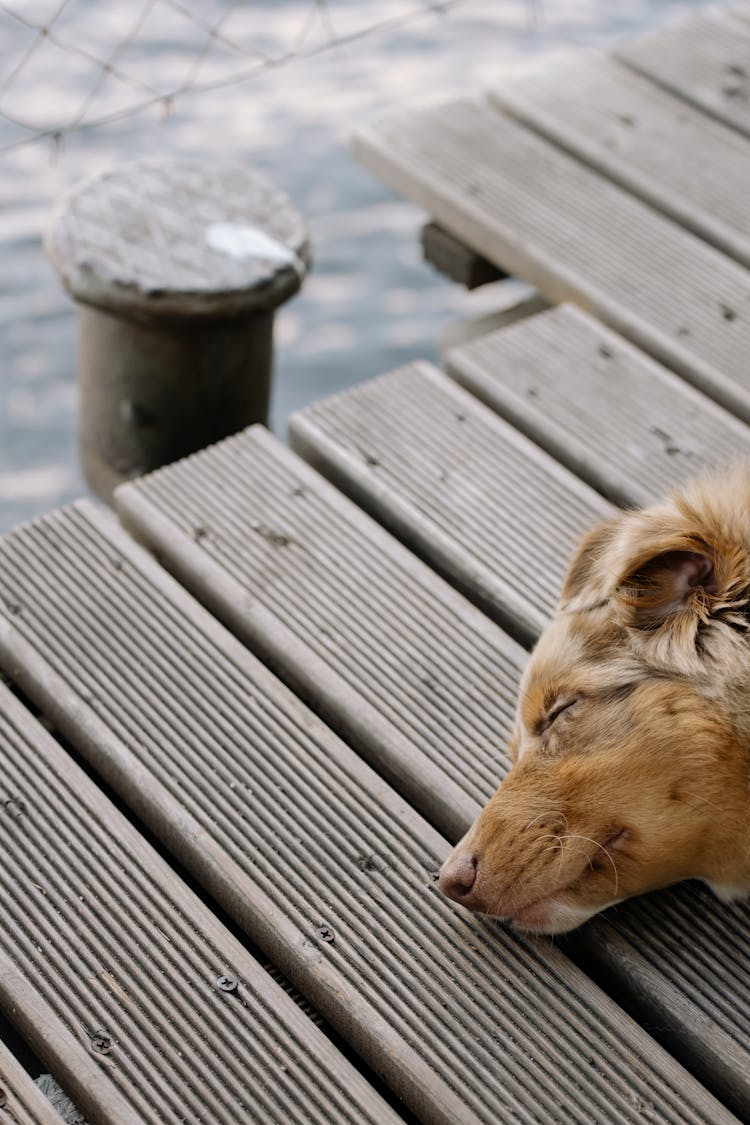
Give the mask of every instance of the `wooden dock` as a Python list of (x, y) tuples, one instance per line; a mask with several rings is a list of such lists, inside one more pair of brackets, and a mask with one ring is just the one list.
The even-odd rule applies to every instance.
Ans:
[[(506, 85), (479, 98), (400, 114), (361, 132), (355, 146), (364, 161), (471, 250), (532, 283), (554, 307), (450, 349), (442, 372), (421, 360), (315, 405), (291, 419), (291, 450), (259, 426), (118, 489), (115, 516), (83, 500), (0, 539), (0, 809), (0, 1012), (91, 1122), (299, 1122), (719, 1122), (750, 1119), (750, 904), (723, 906), (696, 884), (622, 903), (562, 942), (524, 938), (448, 903), (435, 886), (437, 867), (509, 767), (504, 751), (526, 654), (554, 606), (569, 552), (584, 529), (619, 505), (646, 503), (703, 466), (750, 454), (750, 213), (750, 9), (731, 9)], [(60, 1121), (10, 1049), (17, 1041), (0, 1044), (0, 1121)]]

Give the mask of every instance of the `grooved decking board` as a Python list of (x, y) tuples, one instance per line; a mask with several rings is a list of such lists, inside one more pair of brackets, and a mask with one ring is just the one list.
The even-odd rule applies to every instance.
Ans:
[(293, 446), (495, 618), (527, 642), (534, 639), (554, 610), (569, 556), (577, 540), (593, 523), (614, 513), (609, 503), (428, 363), (419, 362), (380, 377), (314, 405), (290, 418), (289, 430)]
[(0, 1119), (13, 1125), (62, 1125), (63, 1118), (58, 1114), (33, 1080), (4, 1043), (0, 1040)]
[[(621, 905), (579, 931), (583, 960), (595, 958), (604, 972), (641, 1012), (668, 1038), (671, 1048), (745, 1118), (750, 1114), (750, 905), (743, 903), (725, 907), (699, 888), (685, 887)], [(430, 493), (429, 478), (419, 478), (430, 456), (449, 467), (456, 463), (450, 444), (434, 421), (442, 383), (434, 374), (416, 399), (410, 382), (414, 369), (400, 372), (366, 383), (305, 411), (294, 423), (293, 434), (303, 434), (305, 450), (358, 496), (369, 489), (383, 510), (397, 509), (405, 488), (418, 504), (421, 490)], [(443, 527), (449, 527), (457, 559), (463, 552), (465, 566), (474, 558), (484, 537), (490, 537), (485, 556), (493, 557), (492, 536), (503, 536), (505, 524), (490, 520), (478, 521), (473, 543), (465, 526), (453, 526), (446, 520), (434, 531), (437, 551), (445, 552)], [(533, 490), (525, 494), (530, 527), (536, 518), (541, 549), (557, 550), (562, 531), (545, 515), (550, 498), (545, 488)], [(476, 434), (469, 432), (461, 449), (469, 462), (478, 493), (496, 490), (489, 472), (471, 462), (478, 445)], [(527, 544), (509, 540), (504, 563), (519, 585), (528, 571)], [(422, 417), (428, 420), (433, 446), (426, 446), (414, 425)], [(569, 309), (542, 315), (545, 325), (566, 317)], [(381, 463), (388, 472), (387, 484), (371, 475)], [(485, 448), (488, 465), (496, 463), (501, 453)], [(528, 478), (528, 467), (520, 464), (520, 477)], [(402, 446), (409, 449), (410, 460), (401, 457)], [(378, 413), (385, 400), (389, 406), (388, 414)], [(430, 537), (430, 524), (424, 524), (424, 535)], [(361, 470), (368, 460), (378, 464)], [(403, 433), (397, 419), (405, 419)]]
[[(167, 567), (305, 698), (411, 802), (418, 797), (422, 811), (443, 832), (456, 841), (499, 782), (497, 752), (509, 736), (524, 651), (375, 522), (264, 429), (257, 427), (117, 490), (116, 503), (123, 521), (158, 554)], [(477, 769), (477, 750), (487, 763)]]
[(573, 471), (620, 505), (645, 505), (663, 497), (671, 489), (710, 465), (723, 465), (742, 457), (750, 459), (750, 428), (588, 315), (569, 305), (547, 311), (504, 330), (493, 332), (448, 352), (445, 365), (452, 377), (540, 444)]
[[(3, 801), (0, 816), (0, 890), (3, 906), (0, 949), (45, 999), (64, 1029), (96, 1059), (108, 1091), (91, 1091), (57, 1026), (46, 1025), (42, 1053), (59, 1059), (65, 1085), (94, 1119), (116, 1123), (194, 1120), (231, 1125), (249, 1121), (348, 1122), (398, 1120), (387, 1105), (239, 943), (208, 911), (6, 688), (0, 685), (0, 773)], [(93, 1046), (98, 1030), (110, 1037), (111, 1049), (102, 1055)], [(239, 981), (236, 992), (221, 991), (216, 982), (222, 975)], [(18, 1003), (5, 1014), (18, 1019)]]
[[(304, 667), (316, 646), (316, 616), (332, 655), (338, 657), (348, 687), (370, 697), (371, 683), (380, 683), (383, 708), (395, 708), (401, 736), (393, 746), (411, 780), (407, 786), (413, 805), (433, 818), (439, 797), (449, 803), (457, 773), (463, 789), (484, 800), (487, 782), (498, 773), (497, 693), (505, 696), (508, 684), (500, 668), (497, 689), (477, 675), (477, 664), (492, 668), (484, 629), (474, 633), (471, 608), (432, 576), (406, 551), (356, 512), (260, 427), (119, 489), (118, 504), (126, 519), (168, 565), (258, 651), (264, 652), (263, 621), (255, 617), (255, 597), (291, 627), (286, 660)], [(585, 965), (593, 957), (659, 1028), (670, 1028), (670, 1046), (747, 1117), (750, 1110), (750, 1087), (747, 1064), (750, 1042), (750, 908), (720, 908), (709, 892), (685, 888), (620, 908), (585, 928), (581, 946)], [(587, 340), (594, 327), (577, 312), (561, 309), (538, 319), (567, 325), (573, 344)], [(432, 695), (419, 692), (425, 652), (432, 644), (436, 663), (430, 670), (442, 687), (437, 714)], [(475, 747), (462, 744), (467, 721), (476, 710), (478, 723), (487, 722), (486, 738), (478, 730)], [(314, 666), (307, 689), (330, 705), (336, 683), (324, 687)], [(442, 716), (448, 738), (424, 741), (422, 726)], [(379, 733), (359, 731), (363, 751), (380, 756)], [(444, 777), (425, 772), (421, 749), (431, 756)], [(365, 659), (349, 632), (372, 638)], [(392, 617), (392, 630), (373, 627), (373, 620)], [(442, 603), (439, 628), (431, 600)], [(570, 371), (576, 356), (560, 355)], [(298, 549), (296, 557), (288, 558), (292, 542)], [(273, 657), (283, 649), (283, 633)], [(414, 612), (403, 612), (406, 599)]]
[[(3, 943), (0, 947), (0, 1006), (36, 1055), (65, 1085), (66, 1093), (75, 1099), (79, 1110), (91, 1113), (92, 1121), (104, 1125), (139, 1125), (142, 1119), (135, 1113), (126, 1096), (112, 1081), (102, 1056), (92, 1053), (88, 1036), (82, 1035), (80, 1029), (70, 1027), (47, 997), (45, 983), (20, 971), (5, 951), (10, 938), (3, 931)], [(41, 961), (44, 957), (44, 943), (37, 938), (37, 956)], [(4, 920), (4, 928), (12, 928), (12, 915), (9, 923)]]
[(430, 875), (446, 848), (445, 842), (153, 561), (107, 519), (84, 504), (52, 514), (0, 541), (0, 657), (2, 664), (246, 929), (315, 1001), (318, 1008), (383, 1072), (425, 1122), (641, 1120), (726, 1122), (728, 1114), (548, 942), (524, 942), (479, 919), (464, 917), (438, 894)]
[(506, 81), (490, 93), (492, 100), (519, 120), (623, 186), (744, 265), (750, 267), (750, 144), (747, 139), (600, 52), (579, 53)]
[(396, 115), (358, 133), (353, 147), (361, 160), (394, 189), (420, 205), (455, 235), (512, 273), (534, 285), (552, 303), (574, 301), (750, 421), (750, 272), (629, 193), (509, 117), (479, 101), (463, 99), (429, 109)]
[(700, 883), (690, 883), (675, 889), (627, 901), (572, 935), (582, 962), (590, 967), (596, 961), (607, 979), (617, 983), (617, 994), (628, 993), (634, 1009), (647, 1026), (657, 1029), (667, 1047), (745, 1121), (750, 1119), (750, 905), (747, 900), (723, 905)]
[(713, 11), (623, 42), (613, 54), (624, 63), (703, 110), (750, 136), (750, 28), (745, 21), (726, 11)]

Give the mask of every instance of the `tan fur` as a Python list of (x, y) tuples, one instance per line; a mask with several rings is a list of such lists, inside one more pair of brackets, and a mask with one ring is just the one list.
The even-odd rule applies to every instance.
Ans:
[(597, 526), (585, 537), (571, 561), (556, 615), (539, 640), (522, 679), (516, 724), (511, 743), (515, 766), (440, 872), (443, 890), (469, 908), (511, 920), (518, 928), (554, 933), (567, 931), (614, 902), (688, 878), (704, 879), (723, 899), (750, 893), (750, 467), (743, 464), (723, 474), (697, 480), (663, 504)]

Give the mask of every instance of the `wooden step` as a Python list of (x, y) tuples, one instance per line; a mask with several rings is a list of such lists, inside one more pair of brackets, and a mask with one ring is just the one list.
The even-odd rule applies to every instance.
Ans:
[(725, 465), (739, 458), (750, 458), (750, 428), (622, 338), (575, 307), (567, 304), (469, 342), (446, 353), (446, 370), (454, 379), (534, 440), (584, 480), (617, 503), (625, 506), (650, 504), (710, 465)]
[(750, 421), (750, 272), (603, 176), (511, 118), (479, 100), (462, 99), (424, 110), (398, 114), (357, 133), (354, 152), (390, 187), (421, 206), (452, 233), (508, 271), (534, 285), (551, 304), (574, 301), (742, 417)]
[(727, 1121), (729, 1115), (549, 942), (520, 940), (482, 919), (464, 916), (438, 894), (433, 874), (448, 845), (123, 532), (84, 503), (11, 533), (0, 542), (0, 658), (3, 666), (268, 955), (279, 964), (330, 1022), (380, 1071), (422, 1120), (446, 1123), (509, 1120), (642, 1121), (644, 1113), (668, 1122)]

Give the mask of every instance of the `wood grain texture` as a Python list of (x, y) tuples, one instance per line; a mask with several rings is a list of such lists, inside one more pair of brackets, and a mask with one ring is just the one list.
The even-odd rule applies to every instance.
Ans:
[(715, 403), (575, 306), (565, 305), (459, 346), (446, 355), (446, 369), (453, 378), (609, 498), (624, 506), (650, 504), (663, 497), (668, 491), (708, 467), (725, 465), (739, 458), (750, 458), (750, 428)]
[(467, 917), (439, 895), (431, 876), (447, 843), (141, 549), (89, 505), (77, 505), (4, 537), (0, 545), (0, 601), (24, 607), (10, 616), (0, 609), (0, 659), (76, 745), (251, 938), (283, 968), (349, 1041), (373, 1062), (422, 1121), (450, 1124), (514, 1119), (592, 1121), (614, 1115), (618, 1121), (642, 1122), (644, 1111), (672, 1124), (729, 1121), (731, 1116), (548, 941), (525, 941), (482, 919)]
[(569, 300), (590, 311), (747, 420), (750, 416), (750, 272), (525, 127), (480, 102), (464, 99), (421, 111), (397, 115), (358, 134), (354, 148), (363, 161), (397, 191), (419, 204), (466, 242), (534, 286), (553, 304)]
[(700, 17), (692, 17), (676, 24), (671, 24), (637, 38), (623, 43), (615, 49), (614, 55), (627, 65), (702, 110), (746, 135), (750, 135), (750, 27), (746, 21), (724, 10), (713, 10)]
[(511, 115), (656, 208), (747, 267), (750, 260), (750, 140), (601, 52), (576, 53), (505, 81), (490, 92), (492, 100)]

